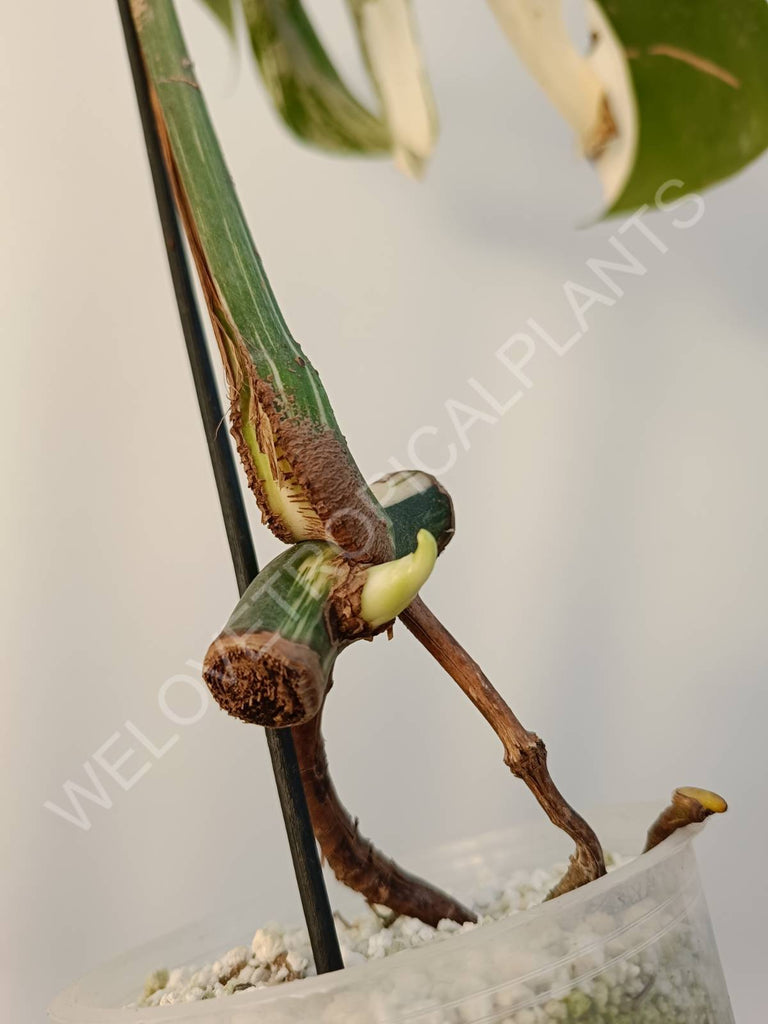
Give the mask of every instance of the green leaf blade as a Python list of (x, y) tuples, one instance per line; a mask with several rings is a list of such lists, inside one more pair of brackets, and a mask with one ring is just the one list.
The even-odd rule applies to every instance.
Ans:
[(291, 131), (302, 140), (331, 152), (366, 154), (386, 154), (390, 148), (390, 138), (386, 125), (353, 96), (336, 70), (299, 0), (243, 0), (243, 8), (253, 51), (266, 87), (280, 116)]
[(206, 6), (232, 39), (235, 39), (235, 20), (233, 4), (233, 0), (203, 0), (204, 5)]
[(701, 190), (734, 174), (768, 148), (768, 3), (756, 0), (585, 0), (590, 51), (583, 54), (571, 38), (564, 16), (562, 0), (488, 0), (502, 28), (530, 72), (577, 135), (582, 154), (593, 162), (603, 188), (607, 215), (654, 204), (659, 189), (667, 183), (683, 184), (686, 191)]
[(623, 189), (611, 205), (610, 213), (634, 209), (646, 202), (652, 202), (657, 189), (670, 179), (683, 180), (687, 190), (700, 190), (736, 173), (768, 147), (768, 6), (764, 0), (696, 0), (666, 0), (639, 4), (628, 0), (605, 0), (600, 4), (626, 54), (637, 105), (638, 137), (635, 161)]

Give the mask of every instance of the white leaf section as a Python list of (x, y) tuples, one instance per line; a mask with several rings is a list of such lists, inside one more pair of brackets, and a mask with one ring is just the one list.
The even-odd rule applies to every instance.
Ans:
[(606, 100), (615, 128), (615, 133), (594, 162), (601, 181), (606, 204), (609, 208), (622, 192), (635, 164), (639, 131), (639, 115), (626, 52), (596, 0), (586, 0), (586, 11), (589, 27), (594, 43), (588, 58), (589, 64), (603, 85)]
[(419, 176), (433, 149), (437, 136), (437, 117), (431, 90), (424, 68), (409, 0), (350, 0), (368, 66), (382, 101), (389, 130), (393, 141), (394, 157), (399, 168), (411, 176)]
[(606, 200), (609, 205), (621, 191), (634, 163), (637, 141), (637, 113), (626, 54), (596, 0), (586, 0), (586, 12), (593, 45), (590, 54), (581, 54), (571, 38), (564, 20), (562, 0), (489, 0), (489, 4), (500, 25), (521, 59), (558, 111), (575, 132), (583, 155), (593, 161), (600, 177)]

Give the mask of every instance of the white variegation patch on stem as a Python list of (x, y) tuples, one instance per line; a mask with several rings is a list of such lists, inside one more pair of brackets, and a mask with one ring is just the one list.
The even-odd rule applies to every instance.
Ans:
[(388, 508), (410, 498), (426, 492), (436, 484), (433, 477), (419, 470), (401, 470), (375, 481), (370, 485), (371, 491), (384, 509)]

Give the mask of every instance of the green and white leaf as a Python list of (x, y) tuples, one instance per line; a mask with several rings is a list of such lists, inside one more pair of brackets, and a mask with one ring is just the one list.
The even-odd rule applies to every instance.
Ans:
[(390, 135), (385, 124), (354, 97), (337, 72), (299, 0), (243, 0), (243, 8), (252, 46), (263, 80), (282, 119), (297, 136), (324, 149), (343, 152), (384, 153), (390, 149)]
[(734, 174), (768, 147), (768, 3), (760, 0), (584, 0), (593, 46), (588, 54), (580, 54), (569, 38), (563, 19), (563, 0), (489, 0), (490, 6), (522, 59), (575, 131), (585, 154), (592, 159), (601, 179), (608, 213), (629, 210), (653, 201), (657, 190), (668, 180), (682, 181), (688, 191), (701, 189)]
[(593, 154), (598, 145), (601, 108), (604, 102), (604, 87), (598, 75), (583, 55), (578, 52), (570, 37), (563, 16), (562, 0), (488, 0), (502, 28), (534, 77), (562, 116), (573, 129), (585, 156)]
[(415, 21), (410, 0), (348, 0), (365, 60), (381, 101), (391, 138), (394, 158), (401, 170), (412, 176), (420, 176), (436, 142), (438, 126), (435, 104), (423, 62)]

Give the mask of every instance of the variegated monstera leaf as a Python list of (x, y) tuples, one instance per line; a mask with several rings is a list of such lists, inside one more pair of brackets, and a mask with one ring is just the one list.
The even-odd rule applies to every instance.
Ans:
[(758, 0), (585, 0), (590, 41), (587, 54), (581, 53), (570, 38), (564, 21), (562, 0), (489, 0), (491, 8), (524, 62), (566, 120), (572, 125), (584, 155), (593, 161), (601, 180), (608, 212), (633, 209), (651, 201), (665, 181), (683, 182), (687, 190), (698, 190), (734, 174), (768, 147), (768, 3)]
[[(602, 183), (607, 213), (633, 209), (652, 200), (659, 187), (672, 179), (690, 190), (702, 189), (737, 172), (768, 147), (768, 5), (765, 0), (584, 0), (590, 41), (580, 48), (569, 34), (564, 17), (564, 0), (489, 0), (490, 8), (524, 63), (574, 130), (583, 155), (593, 163)], [(333, 63), (300, 0), (240, 0), (256, 60), (275, 107), (289, 128), (304, 141), (329, 151), (392, 155), (400, 169), (416, 177), (422, 172), (438, 137), (435, 107), (425, 70), (410, 0), (347, 0), (361, 52), (379, 102), (374, 110), (353, 95)], [(234, 32), (234, 0), (204, 0), (230, 32)]]
[[(337, 71), (300, 0), (241, 0), (250, 41), (262, 77), (276, 109), (290, 130), (302, 140), (329, 151), (374, 154), (390, 153), (404, 173), (418, 177), (432, 151), (437, 134), (435, 107), (423, 64), (410, 0), (347, 0), (360, 50), (381, 108), (374, 112), (354, 96)], [(233, 0), (204, 0), (230, 33), (234, 32)]]

